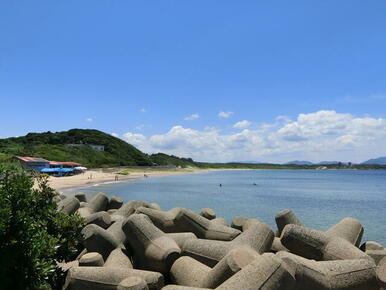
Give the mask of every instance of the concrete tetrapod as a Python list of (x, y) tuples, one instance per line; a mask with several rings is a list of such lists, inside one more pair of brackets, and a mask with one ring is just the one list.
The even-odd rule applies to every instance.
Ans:
[(119, 220), (128, 218), (130, 215), (134, 214), (137, 208), (142, 207), (149, 207), (150, 209), (151, 205), (148, 202), (132, 200), (120, 207), (116, 212), (111, 215), (112, 220), (115, 221), (119, 221)]
[(102, 228), (94, 224), (90, 224), (83, 228), (82, 233), (84, 237), (84, 244), (87, 252), (96, 252), (101, 254), (105, 261), (111, 251), (118, 247), (119, 244), (113, 235), (112, 235)]
[(296, 290), (307, 290), (311, 289), (316, 290), (341, 290), (345, 289), (349, 290), (376, 290), (378, 289), (375, 272), (376, 265), (369, 259), (340, 260), (330, 261), (319, 261), (311, 260), (286, 252), (278, 252), (277, 256), (283, 260), (287, 265), (291, 274), (296, 277)]
[(182, 249), (183, 245), (184, 245), (185, 241), (192, 239), (197, 239), (197, 238), (194, 233), (188, 232), (184, 233), (167, 233), (166, 235), (171, 238), (176, 242), (180, 249)]
[(99, 253), (95, 252), (91, 252), (83, 255), (79, 260), (79, 266), (102, 266), (104, 265), (104, 261), (102, 257)]
[(257, 253), (261, 254), (270, 250), (271, 248), (274, 237), (274, 233), (270, 227), (262, 223), (256, 223), (252, 225), (244, 232), (232, 241), (221, 241), (201, 239), (190, 239), (185, 242), (182, 251), (182, 255), (190, 256), (202, 263), (203, 263), (210, 267), (213, 267), (234, 248), (246, 247), (256, 251)]
[(119, 247), (111, 251), (111, 252), (106, 260), (104, 264), (104, 267), (116, 267), (126, 269), (133, 269), (133, 266), (130, 259), (127, 254), (127, 251), (123, 248)]
[(232, 250), (222, 259), (217, 264), (213, 269), (188, 256), (183, 256), (176, 260), (170, 271), (171, 280), (175, 283), (179, 285), (196, 287), (207, 288), (214, 288), (218, 286), (251, 262), (260, 255), (256, 252), (247, 248), (239, 248)]
[(114, 196), (112, 197), (111, 197), (107, 206), (107, 210), (112, 209), (118, 209), (123, 206), (123, 201), (121, 197)]
[(383, 250), (367, 250), (365, 253), (371, 257), (375, 262), (377, 265), (385, 256), (386, 258), (386, 249), (381, 249)]
[(384, 247), (380, 244), (376, 242), (372, 241), (367, 241), (363, 243), (360, 247), (360, 248), (362, 251), (373, 250), (382, 250)]
[(140, 277), (145, 281), (149, 289), (161, 289), (164, 283), (162, 274), (157, 272), (147, 271), (141, 270), (104, 267), (71, 267), (68, 271), (65, 284), (63, 288), (65, 290), (116, 290), (118, 285), (125, 279), (129, 277)]
[(299, 225), (289, 224), (283, 230), (281, 238), (281, 243), (293, 253), (309, 259), (313, 259), (318, 261), (322, 260), (326, 261), (331, 260), (358, 259), (370, 259), (370, 257), (346, 240), (338, 237), (332, 237), (323, 232), (307, 228)]
[(93, 197), (87, 204), (86, 206), (79, 208), (78, 212), (81, 216), (85, 218), (89, 215), (100, 211), (105, 211), (109, 200), (105, 193), (99, 193)]
[(292, 211), (288, 209), (286, 209), (276, 214), (275, 219), (277, 225), (278, 231), (278, 236), (280, 236), (285, 226), (289, 224), (293, 224), (303, 226), (303, 224), (302, 223)]
[(72, 214), (76, 212), (79, 208), (80, 207), (80, 203), (79, 200), (74, 197), (69, 196), (64, 199), (60, 200), (57, 207), (59, 211), (68, 214)]
[(212, 220), (216, 218), (216, 214), (214, 210), (209, 208), (203, 208), (199, 214), (200, 215), (206, 218), (207, 219)]
[(187, 286), (183, 286), (170, 284), (162, 288), (162, 290), (209, 290), (211, 289), (205, 288), (193, 287)]
[(295, 289), (295, 280), (291, 274), (288, 271), (285, 264), (282, 260), (271, 253), (266, 253), (259, 256), (254, 260), (215, 289), (222, 290), (238, 289), (275, 290), (288, 290)]
[(243, 216), (238, 216), (234, 218), (231, 223), (231, 227), (239, 230), (242, 230), (243, 224), (249, 219)]
[(129, 277), (120, 282), (120, 283), (117, 288), (117, 290), (147, 290), (149, 289), (145, 281), (140, 277), (136, 277), (132, 276), (134, 277)]
[(339, 237), (344, 239), (348, 241), (352, 244), (358, 247), (359, 247), (361, 240), (363, 235), (364, 229), (360, 222), (357, 220), (353, 218), (348, 217), (343, 219), (339, 222), (333, 226), (328, 229), (325, 233), (330, 236), (333, 237)]
[(174, 208), (168, 211), (157, 210), (152, 208), (140, 207), (136, 208), (136, 213), (140, 214), (144, 214), (148, 216), (153, 223), (159, 228), (166, 233), (172, 233), (181, 232), (184, 230), (182, 229), (178, 229), (175, 223), (175, 220), (176, 216), (182, 208)]
[(88, 215), (85, 219), (85, 223), (86, 225), (91, 224), (95, 224), (105, 229), (109, 227), (111, 224), (112, 223), (110, 215), (106, 212), (105, 211), (101, 211)]
[(79, 192), (75, 193), (74, 197), (78, 199), (80, 203), (81, 202), (87, 202), (86, 195), (86, 193), (82, 192)]
[(134, 261), (139, 268), (152, 270), (164, 273), (168, 273), (173, 263), (180, 255), (181, 251), (176, 242), (155, 226), (147, 216), (143, 214), (133, 214), (123, 223), (122, 228), (132, 249), (134, 249)]
[(376, 270), (377, 278), (379, 285), (380, 286), (382, 290), (386, 290), (386, 257), (379, 262), (379, 263)]
[(227, 241), (231, 241), (241, 233), (240, 231), (224, 225), (214, 222), (214, 223), (207, 219), (189, 210), (182, 208), (178, 213), (175, 218), (175, 223), (177, 227), (183, 231), (191, 231), (199, 238), (217, 240)]

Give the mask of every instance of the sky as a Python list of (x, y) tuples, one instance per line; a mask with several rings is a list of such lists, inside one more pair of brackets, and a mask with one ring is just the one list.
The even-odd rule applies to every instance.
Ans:
[(260, 1), (199, 1), (137, 1), (115, 0), (51, 1), (1, 0), (0, 6), (0, 137), (21, 136), (29, 132), (60, 131), (75, 128), (97, 129), (121, 138), (148, 153), (163, 152), (202, 161), (241, 161), (286, 162), (292, 160), (328, 161), (333, 160), (359, 162), (386, 154), (386, 2), (382, 0)]

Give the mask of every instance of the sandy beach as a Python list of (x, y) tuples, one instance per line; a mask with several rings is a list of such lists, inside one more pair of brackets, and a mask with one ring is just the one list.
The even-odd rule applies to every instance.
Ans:
[[(60, 192), (62, 190), (73, 188), (81, 187), (90, 186), (101, 183), (110, 182), (120, 182), (126, 180), (136, 179), (141, 178), (150, 178), (156, 176), (165, 176), (172, 175), (189, 174), (206, 172), (211, 170), (199, 169), (195, 168), (173, 169), (128, 169), (122, 170), (122, 168), (118, 169), (112, 168), (107, 169), (99, 169), (87, 170), (85, 173), (71, 176), (56, 177), (50, 176), (49, 179), (49, 185), (54, 189)], [(117, 173), (123, 171), (128, 173), (125, 175)]]

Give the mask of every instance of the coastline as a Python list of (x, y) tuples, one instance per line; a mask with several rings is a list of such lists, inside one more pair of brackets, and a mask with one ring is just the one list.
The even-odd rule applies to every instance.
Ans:
[(223, 170), (224, 169), (203, 169), (195, 168), (151, 169), (125, 169), (124, 171), (129, 172), (126, 176), (117, 172), (122, 172), (122, 168), (107, 168), (105, 169), (97, 169), (87, 170), (85, 173), (71, 176), (56, 177), (50, 176), (49, 179), (49, 186), (58, 191), (68, 190), (77, 188), (93, 186), (97, 184), (121, 182), (125, 181), (138, 179), (148, 177), (166, 176), (186, 174), (204, 173), (207, 172)]

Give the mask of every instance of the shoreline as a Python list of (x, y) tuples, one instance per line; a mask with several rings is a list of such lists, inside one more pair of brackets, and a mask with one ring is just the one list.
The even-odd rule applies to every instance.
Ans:
[(127, 175), (119, 174), (122, 169), (118, 170), (111, 168), (106, 169), (99, 169), (87, 170), (85, 173), (71, 176), (56, 177), (50, 176), (48, 182), (50, 187), (59, 192), (70, 190), (78, 188), (89, 187), (109, 183), (117, 183), (144, 178), (149, 177), (154, 177), (178, 175), (204, 173), (214, 171), (219, 171), (224, 169), (201, 169), (197, 168), (171, 169), (159, 169), (155, 170), (151, 169), (145, 169), (141, 170), (137, 169), (129, 170)]

